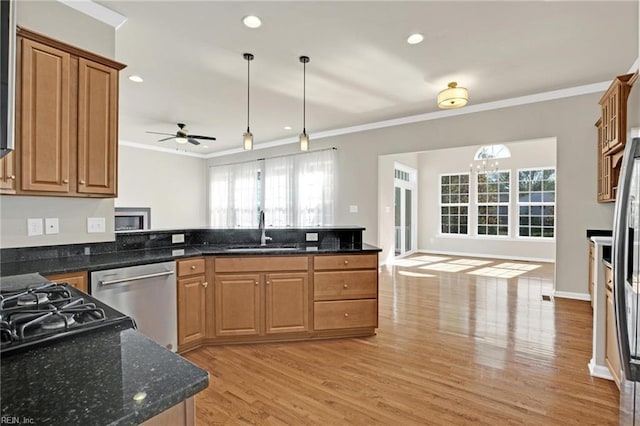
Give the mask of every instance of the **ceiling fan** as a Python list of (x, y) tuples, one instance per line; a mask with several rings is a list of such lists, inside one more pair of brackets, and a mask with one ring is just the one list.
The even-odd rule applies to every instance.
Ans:
[(175, 139), (177, 143), (181, 143), (183, 144), (188, 142), (194, 145), (198, 145), (201, 143), (196, 139), (205, 140), (216, 140), (216, 138), (211, 136), (191, 135), (187, 129), (185, 123), (177, 123), (178, 128), (179, 128), (175, 134), (162, 133), (156, 132), (147, 131), (146, 133), (163, 135), (171, 136), (169, 137), (158, 140), (158, 142), (167, 141), (165, 140)]

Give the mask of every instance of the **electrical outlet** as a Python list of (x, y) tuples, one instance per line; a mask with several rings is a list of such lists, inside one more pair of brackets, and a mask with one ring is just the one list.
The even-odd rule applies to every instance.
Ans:
[(106, 232), (106, 219), (103, 217), (88, 217), (87, 220), (87, 233), (102, 233)]
[(350, 205), (349, 208), (349, 212), (352, 213), (358, 213), (358, 205)]
[(184, 234), (172, 234), (172, 243), (175, 244), (180, 243), (184, 243), (185, 241), (185, 239)]
[(43, 223), (42, 218), (28, 218), (27, 221), (27, 235), (30, 236), (36, 236), (43, 235)]
[(306, 233), (306, 241), (318, 241), (318, 233)]
[(57, 218), (45, 218), (45, 233), (48, 234), (58, 234), (59, 232), (59, 219)]

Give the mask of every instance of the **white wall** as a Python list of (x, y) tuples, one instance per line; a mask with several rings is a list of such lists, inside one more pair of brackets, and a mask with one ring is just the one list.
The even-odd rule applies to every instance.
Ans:
[(206, 213), (207, 209), (206, 194), (206, 161), (202, 159), (140, 149), (120, 145), (119, 150), (119, 177), (118, 182), (119, 190), (118, 197), (115, 201), (115, 207), (151, 207), (151, 229), (202, 227), (207, 225)]
[[(82, 199), (58, 197), (40, 197), (0, 196), (0, 214), (2, 218), (0, 229), (0, 238), (1, 248), (14, 247), (108, 241), (114, 240), (113, 221), (113, 199)], [(87, 50), (113, 58), (115, 50), (115, 34), (113, 28), (86, 16), (56, 1), (17, 1), (17, 11), (18, 25), (44, 34)], [(60, 221), (60, 234), (31, 237), (26, 236), (26, 218), (58, 217)], [(106, 233), (96, 234), (87, 234), (86, 217), (106, 217)]]
[[(440, 235), (439, 183), (441, 174), (468, 173), (469, 167), (479, 146), (466, 147), (429, 151), (418, 155), (420, 161), (419, 170), (419, 246), (421, 250), (474, 255), (503, 257), (555, 261), (555, 241), (523, 240), (514, 236), (517, 232), (518, 210), (511, 208), (509, 220), (511, 236), (507, 238), (481, 236), (469, 237)], [(499, 159), (499, 170), (511, 170), (511, 197), (515, 202), (517, 187), (517, 168), (556, 167), (556, 141), (554, 137), (538, 140), (504, 144), (511, 151), (511, 158)], [(471, 219), (476, 217), (473, 202), (470, 207), (470, 231), (474, 233), (474, 223)], [(470, 198), (475, 200), (475, 190), (472, 179)]]

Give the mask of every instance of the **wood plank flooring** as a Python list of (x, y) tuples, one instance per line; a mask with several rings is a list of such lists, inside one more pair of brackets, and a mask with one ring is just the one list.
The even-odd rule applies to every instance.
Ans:
[(340, 424), (369, 425), (613, 425), (618, 424), (618, 392), (614, 382), (590, 377), (587, 366), (591, 353), (591, 309), (588, 302), (563, 299), (542, 300), (542, 294), (551, 294), (553, 287), (553, 264), (427, 255), (416, 255), (381, 269), (378, 334), (373, 337), (309, 342), (209, 347), (187, 353), (186, 357), (210, 372), (210, 386), (195, 398), (198, 425), (231, 424), (298, 425), (303, 424), (336, 425)]

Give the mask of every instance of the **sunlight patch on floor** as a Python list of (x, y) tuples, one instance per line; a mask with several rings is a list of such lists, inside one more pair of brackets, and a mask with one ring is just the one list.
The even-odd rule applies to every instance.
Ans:
[(394, 259), (391, 264), (394, 266), (407, 267), (414, 267), (419, 266), (424, 264), (426, 262), (416, 260), (414, 258), (410, 259)]
[(479, 266), (489, 264), (494, 262), (490, 261), (482, 260), (470, 259), (460, 259), (458, 260), (454, 260), (447, 263), (454, 264), (468, 265), (475, 266)]
[(526, 273), (526, 270), (520, 270), (508, 269), (493, 267), (485, 267), (473, 271), (467, 272), (467, 274), (485, 276), (489, 277), (504, 278), (512, 278)]
[(471, 268), (474, 266), (464, 265), (459, 265), (448, 263), (437, 263), (419, 267), (419, 269), (434, 270), (438, 271), (451, 272), (460, 272)]
[(430, 263), (439, 262), (451, 259), (450, 257), (438, 256), (433, 256), (424, 255), (420, 256), (415, 256), (410, 258), (413, 260), (421, 261), (424, 263)]
[(502, 263), (494, 266), (497, 268), (518, 270), (525, 271), (530, 271), (541, 267), (541, 265), (537, 264), (529, 264), (515, 263), (505, 262), (507, 263)]
[(437, 276), (435, 275), (408, 271), (400, 270), (396, 272), (399, 276), (400, 275), (411, 277), (426, 278), (432, 278)]

